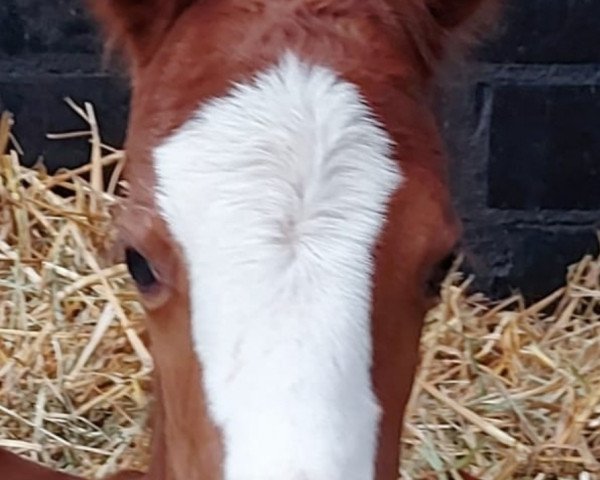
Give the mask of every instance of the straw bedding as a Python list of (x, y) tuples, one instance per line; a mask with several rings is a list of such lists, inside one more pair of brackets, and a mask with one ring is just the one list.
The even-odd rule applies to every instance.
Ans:
[[(70, 104), (86, 124), (85, 131), (54, 136), (58, 138), (80, 136), (90, 140), (90, 163), (75, 171), (47, 174), (42, 167), (26, 168), (18, 164), (20, 146), (10, 134), (10, 117), (3, 116), (0, 127), (0, 193), (0, 445), (42, 463), (96, 479), (120, 468), (143, 468), (146, 462), (149, 433), (146, 424), (152, 362), (143, 342), (143, 314), (124, 266), (110, 255), (114, 235), (110, 227), (110, 212), (118, 201), (116, 190), (125, 155), (102, 143), (92, 107)], [(429, 313), (422, 342), (422, 365), (418, 374), (403, 436), (403, 479), (455, 478), (459, 468), (486, 479), (600, 479), (600, 259), (587, 257), (569, 270), (566, 286), (534, 305), (526, 305), (518, 294), (496, 304), (468, 291), (469, 282), (454, 271), (445, 282), (441, 303)], [(101, 170), (108, 165), (115, 169), (106, 183)], [(57, 195), (56, 186), (73, 193), (69, 196)]]

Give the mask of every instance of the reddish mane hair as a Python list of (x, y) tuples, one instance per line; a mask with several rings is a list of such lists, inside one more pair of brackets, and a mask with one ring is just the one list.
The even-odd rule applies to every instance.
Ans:
[[(431, 74), (439, 62), (449, 55), (463, 55), (485, 32), (489, 36), (489, 30), (498, 16), (502, 0), (368, 0), (369, 4), (378, 3), (385, 17), (380, 20), (393, 28), (403, 30), (412, 41), (415, 48), (420, 54), (423, 66)], [(207, 4), (221, 0), (149, 0), (142, 2), (138, 0), (86, 0), (104, 28), (108, 51), (121, 50), (136, 69), (150, 60), (163, 38), (180, 15), (190, 6), (201, 2)], [(306, 5), (316, 16), (335, 12), (339, 17), (360, 7), (364, 0), (288, 0)], [(250, 11), (260, 11), (268, 0), (242, 0), (240, 8)]]

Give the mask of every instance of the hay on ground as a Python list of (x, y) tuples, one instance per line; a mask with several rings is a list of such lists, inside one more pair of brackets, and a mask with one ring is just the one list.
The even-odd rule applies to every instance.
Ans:
[(600, 259), (589, 256), (569, 269), (567, 285), (533, 305), (526, 305), (518, 294), (494, 304), (479, 294), (467, 294), (468, 281), (462, 281), (459, 274), (451, 275), (442, 291), (442, 302), (429, 314), (422, 342), (422, 362), (411, 400), (403, 441), (403, 479), (423, 479), (423, 473), (446, 471), (452, 474), (460, 467), (481, 478), (498, 480), (511, 479), (599, 479), (600, 472)]
[[(101, 144), (91, 105), (73, 106), (88, 124), (92, 155), (90, 163), (74, 171), (59, 171), (50, 176), (40, 166), (31, 169), (20, 166), (15, 148), (0, 157), (0, 445), (41, 463), (96, 478), (120, 467), (143, 467), (146, 458), (147, 438), (145, 428), (151, 359), (140, 337), (143, 330), (143, 313), (124, 266), (103, 261), (112, 241), (110, 211), (115, 204), (116, 179), (124, 161), (124, 154)], [(10, 119), (5, 114), (0, 125), (0, 149), (6, 151)], [(103, 186), (102, 169), (113, 165), (115, 175), (108, 185)], [(57, 188), (72, 192), (70, 197), (54, 193)]]
[[(70, 104), (88, 125), (84, 135), (90, 139), (90, 163), (76, 170), (48, 175), (42, 167), (28, 168), (19, 165), (19, 146), (10, 135), (10, 117), (3, 116), (0, 128), (0, 190), (0, 445), (47, 465), (97, 479), (119, 468), (143, 468), (147, 460), (148, 432), (146, 424), (152, 362), (143, 340), (143, 313), (124, 266), (110, 262), (107, 254), (114, 239), (110, 225), (110, 212), (118, 200), (115, 193), (125, 158), (122, 152), (102, 144), (92, 106)], [(600, 479), (600, 259), (587, 257), (569, 270), (566, 286), (533, 305), (526, 305), (519, 295), (494, 303), (468, 292), (469, 281), (454, 272), (444, 284), (441, 303), (428, 316), (422, 343), (423, 360), (409, 407), (404, 436), (402, 479), (455, 478), (459, 468), (485, 479)], [(107, 166), (115, 167), (110, 181), (105, 184), (101, 171)], [(55, 186), (73, 192), (69, 197), (56, 195)], [(71, 134), (53, 136), (59, 140)]]

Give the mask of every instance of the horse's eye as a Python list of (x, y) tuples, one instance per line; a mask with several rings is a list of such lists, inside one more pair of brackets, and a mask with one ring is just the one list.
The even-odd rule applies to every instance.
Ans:
[(457, 254), (453, 251), (434, 267), (427, 279), (426, 286), (427, 295), (433, 297), (439, 295), (442, 283), (446, 278), (457, 258)]
[(157, 283), (157, 279), (152, 268), (146, 258), (136, 250), (130, 247), (125, 250), (126, 263), (130, 273), (140, 290), (144, 291), (152, 287)]

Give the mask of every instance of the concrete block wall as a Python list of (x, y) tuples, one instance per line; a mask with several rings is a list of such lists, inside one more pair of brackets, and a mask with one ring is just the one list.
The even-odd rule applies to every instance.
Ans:
[(44, 135), (49, 132), (78, 130), (86, 127), (81, 120), (64, 102), (64, 97), (70, 97), (79, 103), (86, 101), (94, 103), (103, 135), (109, 144), (118, 145), (123, 144), (128, 108), (128, 91), (126, 79), (110, 73), (103, 68), (101, 40), (87, 14), (83, 0), (1, 0), (0, 5), (0, 109), (7, 109), (15, 115), (16, 125), (15, 132), (25, 151), (25, 161), (30, 164), (42, 155), (51, 169), (58, 166), (74, 166), (82, 163), (87, 157), (87, 142), (83, 140), (72, 140), (65, 143), (47, 140)]
[(465, 241), (471, 267), (478, 275), (480, 287), (499, 296), (517, 288), (534, 299), (563, 284), (566, 266), (587, 253), (598, 253), (597, 231), (600, 227), (600, 47), (600, 30), (597, 22), (600, 17), (600, 0), (509, 0), (506, 15), (494, 39), (482, 49), (477, 67), (461, 85), (448, 85), (449, 94), (442, 103), (441, 120), (454, 163), (453, 185), (456, 201), (465, 223)]

